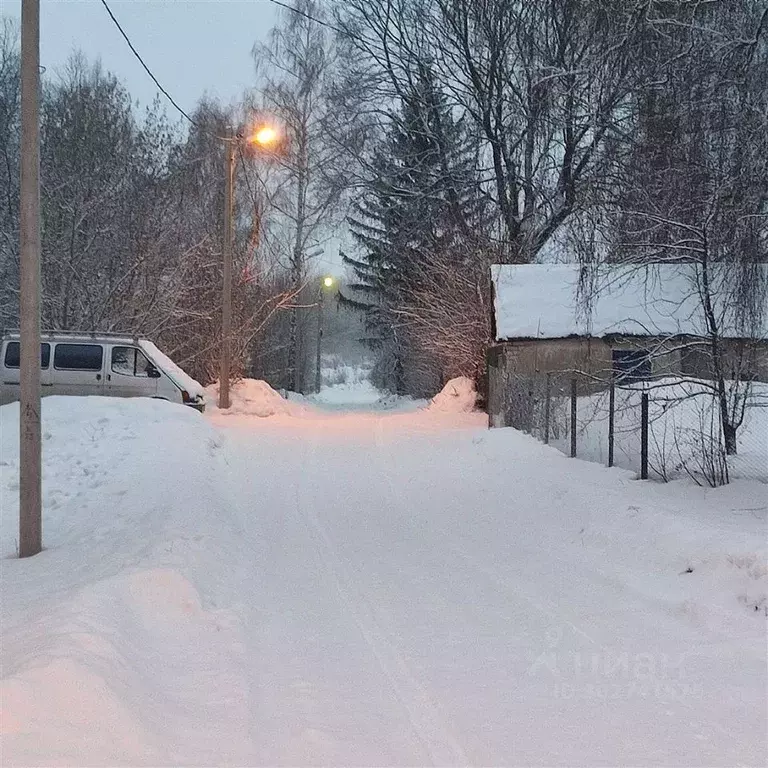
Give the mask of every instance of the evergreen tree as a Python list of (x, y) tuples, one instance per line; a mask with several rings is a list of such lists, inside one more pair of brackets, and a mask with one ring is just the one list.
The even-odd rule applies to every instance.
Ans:
[[(392, 127), (375, 152), (369, 189), (354, 206), (349, 225), (362, 255), (358, 258), (343, 255), (358, 280), (350, 286), (360, 298), (342, 300), (365, 311), (372, 344), (380, 350), (380, 382), (399, 393), (422, 394), (438, 385), (446, 376), (457, 373), (475, 374), (470, 370), (452, 371), (452, 350), (440, 349), (426, 324), (455, 332), (450, 301), (437, 301), (443, 317), (430, 317), (417, 306), (453, 289), (445, 275), (485, 271), (487, 250), (479, 247), (479, 234), (483, 228), (486, 202), (478, 182), (476, 149), (463, 122), (455, 120), (428, 72), (423, 72), (418, 86), (402, 103), (400, 113), (392, 116)], [(403, 371), (415, 372), (410, 382), (404, 378)]]

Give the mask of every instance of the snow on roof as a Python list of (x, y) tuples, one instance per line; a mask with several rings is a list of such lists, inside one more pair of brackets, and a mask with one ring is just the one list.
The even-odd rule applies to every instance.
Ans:
[[(700, 278), (695, 264), (615, 265), (599, 270), (592, 286), (579, 289), (580, 269), (579, 264), (534, 264), (530, 265), (492, 265), (496, 338), (500, 341), (518, 338), (565, 338), (571, 336), (601, 337), (613, 334), (640, 336), (707, 335), (699, 289)], [(713, 274), (711, 283), (714, 308), (723, 337), (738, 338), (756, 334), (738, 328), (731, 304), (723, 300), (724, 291), (719, 290), (727, 278), (725, 274)], [(768, 306), (756, 335), (768, 339)], [(763, 268), (764, 283), (768, 284), (768, 268)]]

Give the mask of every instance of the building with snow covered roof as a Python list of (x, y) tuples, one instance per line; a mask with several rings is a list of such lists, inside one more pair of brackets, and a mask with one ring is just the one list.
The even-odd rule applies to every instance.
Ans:
[[(671, 377), (714, 379), (719, 365), (725, 378), (768, 381), (768, 309), (764, 300), (749, 313), (738, 304), (727, 273), (712, 267), (704, 283), (699, 265), (691, 264), (611, 265), (585, 277), (577, 264), (494, 265), (492, 269), (494, 341), (488, 351), (488, 404), (492, 425), (524, 427), (543, 374), (549, 374), (550, 385), (565, 389), (576, 378), (580, 395), (606, 389), (612, 377), (624, 382)], [(768, 268), (764, 264), (755, 275), (768, 286)]]

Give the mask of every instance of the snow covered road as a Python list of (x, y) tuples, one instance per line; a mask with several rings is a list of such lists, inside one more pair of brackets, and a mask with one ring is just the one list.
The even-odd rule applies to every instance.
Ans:
[(8, 558), (14, 548), (17, 408), (0, 408), (0, 490), (2, 494), (2, 765), (726, 765), (766, 764), (766, 486), (744, 482), (713, 492), (680, 483), (665, 486), (635, 481), (630, 473), (570, 459), (510, 430), (485, 431), (481, 416), (428, 413), (306, 413), (262, 419), (215, 415), (207, 420), (188, 410), (157, 402), (47, 399), (46, 404), (46, 552), (26, 562)]

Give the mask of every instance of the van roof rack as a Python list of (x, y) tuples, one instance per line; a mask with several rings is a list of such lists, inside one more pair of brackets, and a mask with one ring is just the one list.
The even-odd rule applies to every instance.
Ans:
[[(67, 330), (41, 329), (41, 336), (50, 335), (61, 336), (93, 338), (109, 338), (132, 339), (133, 343), (137, 343), (141, 337), (137, 333), (123, 332), (125, 333), (115, 332), (87, 331)], [(9, 335), (15, 336), (20, 334), (20, 329), (3, 329), (1, 335), (3, 337)]]

